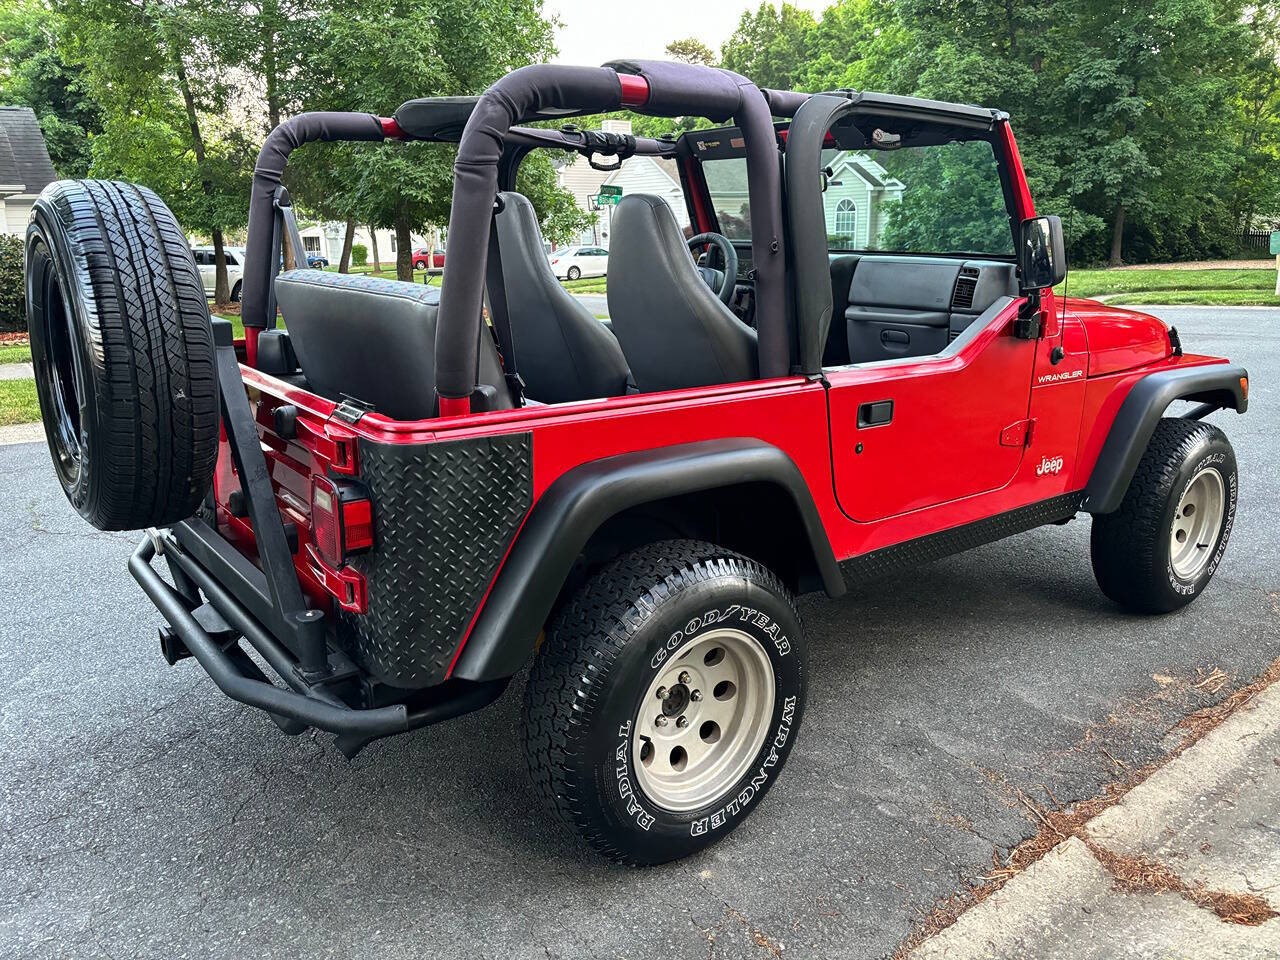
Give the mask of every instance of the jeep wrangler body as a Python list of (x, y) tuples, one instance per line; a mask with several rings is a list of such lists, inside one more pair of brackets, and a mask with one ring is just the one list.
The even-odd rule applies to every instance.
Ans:
[[(772, 784), (800, 725), (806, 666), (792, 594), (823, 589), (832, 598), (896, 569), (1090, 512), (1097, 579), (1111, 598), (1140, 610), (1171, 610), (1203, 589), (1225, 550), (1236, 503), (1234, 456), (1206, 414), (1247, 408), (1247, 373), (1223, 359), (1187, 353), (1159, 319), (1058, 294), (1066, 268), (1057, 218), (1037, 216), (1007, 115), (998, 110), (851, 91), (812, 95), (763, 90), (724, 70), (642, 61), (591, 68), (535, 66), (513, 72), (477, 98), (410, 101), (390, 117), (310, 113), (285, 122), (268, 137), (255, 174), (243, 292), (244, 340), (215, 319), (211, 354), (221, 413), (211, 485), (191, 465), (190, 514), (153, 517), (129, 568), (165, 618), (161, 646), (170, 663), (192, 655), (228, 696), (264, 710), (287, 732), (331, 730), (345, 752), (491, 703), (538, 652), (526, 695), (526, 741), (537, 788), (599, 850), (622, 861), (655, 862), (686, 854), (728, 832)], [(442, 289), (288, 268), (302, 249), (282, 179), (289, 151), (311, 140), (457, 142), (454, 195)], [(607, 323), (595, 319), (550, 278), (535, 215), (514, 187), (521, 159), (532, 149), (568, 151), (601, 163), (651, 156), (679, 175), (688, 229), (654, 196), (625, 196), (612, 215)], [(977, 247), (882, 252), (865, 238), (901, 214), (857, 212), (858, 202), (834, 199), (842, 175), (882, 193), (973, 191), (929, 158), (957, 148), (980, 158), (996, 226)], [(92, 521), (111, 526), (73, 488), (89, 446), (70, 448), (67, 386), (76, 364), (59, 359), (59, 327), (40, 314), (58, 294), (59, 243), (49, 240), (49, 280), (30, 267), (49, 442), (69, 496)], [(732, 124), (660, 140), (520, 123), (621, 109)], [(172, 584), (151, 566), (163, 554)], [(836, 250), (833, 225), (850, 233)], [(913, 149), (928, 162), (903, 166)]]

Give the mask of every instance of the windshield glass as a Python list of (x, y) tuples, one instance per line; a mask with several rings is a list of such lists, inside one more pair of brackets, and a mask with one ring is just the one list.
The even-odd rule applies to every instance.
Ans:
[[(1013, 237), (995, 155), (990, 143), (979, 140), (909, 147), (897, 150), (823, 150), (822, 163), (829, 172), (823, 202), (829, 250), (833, 252), (869, 252), (971, 255), (1008, 257), (1014, 254)], [(748, 242), (751, 234), (745, 158), (737, 157), (704, 160), (703, 171), (721, 233), (734, 242)]]

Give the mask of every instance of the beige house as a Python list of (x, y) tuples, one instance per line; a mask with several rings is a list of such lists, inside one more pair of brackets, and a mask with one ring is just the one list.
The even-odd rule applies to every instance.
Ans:
[(18, 236), (24, 235), (31, 210), (37, 195), (56, 177), (39, 123), (33, 111), (25, 107), (0, 107), (0, 209), (3, 213), (0, 223), (0, 233)]

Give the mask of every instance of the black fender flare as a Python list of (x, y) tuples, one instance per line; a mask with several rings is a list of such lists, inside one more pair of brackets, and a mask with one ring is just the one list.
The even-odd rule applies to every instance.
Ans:
[(1125, 493), (1158, 423), (1174, 400), (1198, 401), (1204, 406), (1192, 412), (1197, 419), (1213, 409), (1230, 408), (1242, 414), (1247, 410), (1247, 391), (1244, 385), (1248, 375), (1243, 366), (1229, 364), (1210, 365), (1168, 369), (1145, 376), (1133, 386), (1112, 423), (1108, 435), (1085, 488), (1081, 509), (1093, 514), (1107, 514), (1119, 508)]
[(749, 482), (772, 482), (788, 492), (797, 506), (827, 594), (838, 596), (847, 589), (809, 488), (794, 461), (778, 447), (753, 438), (733, 438), (697, 442), (617, 455), (581, 464), (559, 477), (538, 500), (522, 528), (494, 582), (451, 675), (473, 680), (511, 676), (525, 664), (554, 602), (573, 565), (592, 534), (607, 520), (629, 507), (694, 492)]

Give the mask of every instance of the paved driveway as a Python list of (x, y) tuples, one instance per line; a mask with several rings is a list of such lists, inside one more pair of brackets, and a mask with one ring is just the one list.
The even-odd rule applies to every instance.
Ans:
[[(1261, 671), (1280, 651), (1280, 570), (1276, 529), (1280, 310), (1160, 310), (1178, 324), (1187, 349), (1226, 353), (1250, 366), (1253, 412), (1214, 415), (1236, 441), (1243, 486), (1235, 536), (1212, 588), (1185, 612), (1159, 620), (1128, 617), (1106, 603), (1094, 586), (1087, 556), (1088, 521), (1043, 529), (914, 571), (837, 602), (811, 597), (802, 603), (812, 650), (812, 686), (804, 730), (778, 787), (739, 831), (704, 855), (656, 870), (617, 870), (585, 852), (546, 817), (528, 788), (515, 734), (522, 679), (493, 709), (373, 747), (348, 764), (322, 737), (284, 738), (263, 716), (224, 700), (191, 661), (170, 670), (157, 655), (156, 616), (124, 570), (132, 536), (91, 533), (60, 497), (44, 450), (35, 444), (0, 447), (0, 930), (3, 957), (531, 957), (879, 957), (891, 952), (935, 900), (982, 875), (993, 856), (1034, 831), (1018, 792), (1043, 803), (1051, 791), (1063, 804), (1092, 794), (1119, 769), (1157, 757), (1175, 720)], [(1216, 669), (1231, 678), (1223, 687), (1193, 686)]]

